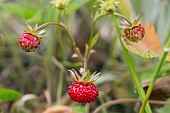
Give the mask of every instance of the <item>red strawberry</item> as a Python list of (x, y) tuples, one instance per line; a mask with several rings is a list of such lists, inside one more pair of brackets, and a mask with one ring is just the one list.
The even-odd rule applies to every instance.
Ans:
[(75, 70), (69, 70), (71, 76), (74, 81), (69, 87), (68, 89), (68, 93), (71, 99), (77, 102), (84, 104), (92, 102), (96, 100), (97, 100), (99, 94), (98, 90), (94, 84), (92, 83), (94, 82), (98, 79), (99, 75), (100, 75), (102, 74), (98, 73), (95, 72), (91, 75), (89, 70), (85, 72), (80, 69), (80, 72), (82, 76), (81, 78)]
[(45, 30), (38, 30), (37, 32), (37, 27), (39, 26), (35, 26), (35, 28), (31, 28), (28, 24), (28, 26), (24, 26), (25, 34), (24, 32), (20, 38), (19, 37), (19, 42), (22, 49), (27, 52), (31, 52), (36, 50), (40, 44), (40, 40), (43, 36), (42, 35), (43, 32), (44, 34)]
[(133, 42), (137, 42), (143, 39), (145, 34), (145, 30), (143, 26), (140, 24), (139, 25), (131, 27), (132, 28), (127, 28), (123, 29), (124, 38), (129, 40)]
[(80, 82), (74, 82), (69, 86), (68, 90), (68, 93), (71, 99), (77, 102), (85, 104), (85, 103), (89, 103), (94, 101), (98, 98), (98, 94), (99, 96), (98, 90), (94, 84), (90, 83), (86, 83), (86, 84), (82, 82), (78, 83)]
[(39, 38), (35, 36), (30, 33), (24, 32), (26, 33), (23, 33), (19, 40), (20, 45), (24, 51), (29, 52), (35, 51), (35, 49), (37, 49), (40, 44), (40, 38)]

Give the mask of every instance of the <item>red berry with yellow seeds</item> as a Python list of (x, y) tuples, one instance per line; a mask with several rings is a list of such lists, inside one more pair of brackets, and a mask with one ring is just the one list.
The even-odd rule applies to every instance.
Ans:
[(39, 30), (37, 31), (38, 26), (36, 26), (33, 28), (28, 25), (23, 27), (25, 31), (21, 36), (19, 39), (19, 42), (22, 49), (23, 50), (26, 52), (30, 52), (34, 51), (39, 47), (40, 43), (40, 39), (43, 37), (42, 34), (43, 32), (44, 34), (45, 30)]
[(68, 89), (68, 93), (71, 99), (75, 101), (76, 102), (78, 102), (84, 104), (93, 102), (98, 99), (99, 92), (97, 88), (93, 83), (94, 82), (98, 79), (101, 74), (95, 72), (91, 75), (89, 70), (85, 72), (81, 70), (82, 68), (80, 70), (80, 72), (82, 76), (78, 76), (80, 75), (74, 70), (69, 70), (71, 76), (74, 81), (69, 87)]
[(99, 93), (98, 90), (94, 84), (90, 83), (86, 83), (80, 82), (81, 83), (77, 82), (73, 82), (69, 87), (68, 89), (68, 93), (71, 99), (75, 101), (83, 104), (88, 103), (95, 101), (98, 97)]
[(137, 42), (143, 39), (145, 34), (145, 30), (143, 26), (144, 25), (139, 24), (139, 25), (134, 26), (130, 28), (127, 28), (123, 29), (123, 34), (124, 38), (129, 40), (133, 42)]
[(40, 44), (40, 38), (39, 38), (35, 36), (30, 33), (25, 32), (25, 34), (24, 32), (20, 38), (19, 37), (19, 42), (22, 49), (27, 52), (31, 52), (36, 50)]

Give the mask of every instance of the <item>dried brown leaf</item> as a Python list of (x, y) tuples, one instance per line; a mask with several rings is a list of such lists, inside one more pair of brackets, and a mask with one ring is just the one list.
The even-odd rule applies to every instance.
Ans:
[[(170, 84), (170, 76), (165, 76), (167, 77), (161, 77), (156, 80), (155, 84), (150, 97), (149, 100), (153, 100), (166, 101), (170, 96), (170, 86), (169, 88)], [(152, 109), (157, 108), (163, 107), (165, 105), (163, 104), (156, 104), (152, 103), (151, 105)], [(146, 82), (142, 84), (143, 88), (145, 91), (146, 92), (148, 90), (150, 82)], [(139, 109), (141, 105), (141, 103), (139, 102), (137, 102), (135, 107), (137, 112), (138, 110), (139, 112)]]
[[(128, 40), (123, 41), (126, 48), (131, 52), (137, 55), (141, 56), (145, 58), (148, 58), (161, 57), (163, 53), (163, 47), (161, 46), (160, 39), (157, 33), (156, 33), (154, 25), (151, 25), (149, 21), (148, 20), (144, 26), (145, 30), (145, 35), (143, 39), (141, 41), (137, 42), (132, 42)], [(166, 59), (166, 60), (170, 61), (170, 51)]]
[(53, 106), (46, 109), (43, 113), (77, 113), (73, 111), (71, 107), (66, 106), (62, 105), (55, 105), (57, 106)]

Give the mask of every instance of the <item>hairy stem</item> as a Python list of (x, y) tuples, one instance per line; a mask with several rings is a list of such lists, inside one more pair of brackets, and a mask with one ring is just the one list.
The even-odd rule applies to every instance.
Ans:
[(44, 24), (43, 24), (36, 29), (36, 31), (38, 31), (45, 27), (45, 26), (50, 25), (56, 25), (62, 28), (63, 28), (71, 43), (74, 51), (79, 57), (81, 61), (82, 60), (83, 62), (83, 58), (80, 52), (80, 50), (79, 52), (77, 48), (74, 40), (71, 36), (68, 31), (68, 27), (67, 29), (62, 23), (52, 22), (48, 22)]

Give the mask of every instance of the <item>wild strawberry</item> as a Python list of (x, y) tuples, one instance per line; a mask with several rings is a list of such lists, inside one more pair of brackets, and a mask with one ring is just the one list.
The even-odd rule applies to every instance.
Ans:
[(37, 27), (37, 26), (34, 28), (33, 29), (28, 25), (29, 26), (24, 26), (24, 29), (25, 31), (19, 39), (19, 42), (22, 49), (27, 52), (31, 52), (36, 50), (40, 44), (40, 40), (42, 37), (42, 35), (41, 34), (45, 32), (44, 30), (36, 31)]
[(35, 49), (37, 49), (40, 44), (40, 38), (37, 37), (29, 33), (25, 32), (26, 33), (23, 33), (19, 40), (20, 45), (24, 51), (29, 52), (35, 51)]
[(68, 91), (68, 93), (71, 99), (77, 102), (82, 103), (89, 103), (94, 101), (98, 98), (99, 92), (98, 94), (98, 90), (94, 84), (90, 83), (86, 83), (86, 84), (82, 82), (78, 83), (80, 82), (74, 82), (69, 86)]
[(92, 102), (96, 100), (97, 100), (99, 94), (98, 90), (94, 84), (92, 83), (97, 80), (97, 79), (100, 74), (101, 73), (93, 73), (91, 76), (89, 70), (85, 72), (79, 72), (83, 75), (82, 76), (81, 78), (75, 70), (68, 70), (70, 71), (70, 75), (71, 75), (74, 81), (69, 87), (68, 89), (68, 93), (71, 99), (77, 102), (84, 104)]
[(123, 34), (124, 38), (129, 40), (133, 42), (137, 42), (143, 39), (145, 34), (145, 30), (143, 26), (140, 24), (135, 26), (134, 26), (130, 28), (127, 28), (123, 29)]

